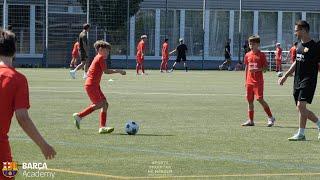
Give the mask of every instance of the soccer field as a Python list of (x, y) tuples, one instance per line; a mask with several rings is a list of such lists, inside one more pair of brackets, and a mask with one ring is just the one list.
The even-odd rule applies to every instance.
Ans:
[[(129, 70), (126, 76), (117, 75), (104, 75), (101, 84), (103, 90), (110, 104), (108, 114), (108, 125), (116, 128), (112, 134), (98, 135), (98, 112), (94, 112), (82, 121), (81, 129), (77, 130), (73, 123), (72, 114), (81, 110), (89, 105), (89, 99), (83, 89), (82, 71), (78, 73), (78, 79), (72, 80), (67, 69), (17, 69), (27, 76), (29, 83), (31, 107), (30, 115), (41, 133), (55, 148), (57, 152), (56, 159), (45, 161), (39, 149), (25, 134), (14, 119), (11, 126), (10, 138), (14, 159), (17, 163), (30, 162), (47, 162), (48, 171), (56, 173), (54, 179), (145, 179), (150, 178), (167, 179), (320, 179), (320, 160), (319, 151), (320, 143), (317, 139), (318, 134), (314, 124), (309, 121), (307, 126), (306, 135), (307, 141), (301, 142), (290, 142), (286, 139), (296, 132), (298, 123), (297, 114), (292, 95), (292, 86), (293, 78), (289, 78), (286, 84), (282, 87), (277, 85), (277, 78), (274, 72), (265, 73), (265, 99), (269, 104), (277, 121), (275, 127), (266, 128), (266, 116), (261, 106), (255, 101), (255, 127), (243, 127), (239, 125), (247, 119), (247, 104), (245, 99), (244, 80), (244, 72), (206, 71), (192, 71), (188, 72), (178, 71), (168, 74), (161, 74), (157, 71), (148, 71), (149, 76), (136, 76), (134, 70)], [(139, 123), (140, 127), (138, 134), (134, 136), (126, 135), (124, 131), (124, 125), (129, 120), (134, 120)], [(316, 112), (320, 112), (320, 98), (317, 90), (316, 95), (310, 109)], [(22, 167), (16, 179), (24, 179)], [(114, 81), (108, 82), (111, 77)]]

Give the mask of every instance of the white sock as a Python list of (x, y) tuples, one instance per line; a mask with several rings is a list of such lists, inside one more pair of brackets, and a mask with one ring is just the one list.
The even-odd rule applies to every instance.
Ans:
[(299, 128), (298, 133), (299, 134), (304, 135), (304, 132), (305, 128)]
[(320, 131), (320, 121), (319, 119), (316, 123), (317, 126), (319, 131)]

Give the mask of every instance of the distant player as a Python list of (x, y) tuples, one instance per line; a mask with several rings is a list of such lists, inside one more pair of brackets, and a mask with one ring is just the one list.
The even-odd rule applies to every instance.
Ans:
[(245, 73), (246, 71), (246, 79), (245, 83), (246, 87), (246, 96), (248, 103), (248, 118), (249, 118), (246, 122), (241, 125), (244, 126), (254, 126), (254, 106), (253, 102), (255, 97), (262, 106), (268, 117), (267, 122), (267, 126), (270, 127), (274, 125), (275, 119), (273, 116), (268, 104), (263, 98), (264, 84), (263, 73), (267, 68), (268, 64), (267, 63), (265, 54), (259, 50), (260, 42), (260, 36), (250, 36), (249, 39), (249, 44), (251, 51), (246, 54), (245, 57), (244, 62), (246, 66)]
[(181, 62), (182, 59), (186, 73), (188, 70), (188, 68), (186, 62), (187, 61), (186, 57), (186, 53), (188, 49), (186, 45), (184, 43), (182, 38), (180, 38), (179, 41), (180, 44), (175, 48), (177, 49), (175, 49), (168, 54), (170, 55), (175, 52), (177, 52), (177, 57), (175, 62), (174, 63), (172, 69), (168, 72), (174, 72), (172, 71), (176, 69), (175, 68), (176, 64)]
[(230, 47), (231, 39), (228, 39), (226, 42), (224, 49), (225, 62), (224, 60), (223, 64), (219, 65), (219, 69), (222, 70), (226, 68), (229, 70), (231, 70), (231, 65), (232, 61), (231, 60), (231, 56)]
[(75, 79), (76, 75), (76, 72), (84, 67), (84, 71), (83, 79), (86, 79), (87, 77), (87, 73), (89, 65), (88, 57), (89, 51), (89, 44), (87, 34), (89, 30), (90, 26), (89, 24), (84, 24), (83, 26), (83, 30), (79, 35), (79, 42), (80, 58), (81, 62), (75, 69), (70, 71), (70, 74), (73, 79)]
[(275, 58), (276, 64), (276, 72), (281, 72), (282, 70), (282, 64), (281, 66), (282, 60), (282, 49), (280, 43), (277, 43), (276, 46)]
[(76, 41), (73, 46), (72, 55), (72, 59), (70, 63), (70, 66), (71, 70), (72, 68), (76, 68), (77, 64), (77, 60), (79, 57), (79, 43), (80, 42)]
[[(48, 144), (40, 134), (29, 116), (28, 111), (30, 107), (29, 100), (29, 96), (28, 83), (26, 77), (17, 71), (15, 69), (12, 65), (12, 60), (14, 56), (16, 51), (15, 44), (15, 36), (12, 32), (0, 30), (0, 171), (3, 167), (3, 162), (12, 162), (11, 147), (10, 149), (8, 134), (14, 112), (18, 122), (21, 127), (30, 138), (38, 145), (46, 159), (54, 158), (56, 154), (55, 150)], [(2, 180), (11, 179), (5, 177), (1, 171), (0, 175), (0, 179)], [(19, 149), (16, 151), (20, 151)]]
[(290, 57), (290, 62), (291, 64), (295, 61), (296, 57), (296, 51), (298, 43), (299, 42), (294, 42), (292, 47), (290, 49), (288, 54), (286, 58), (288, 60)]
[(120, 73), (125, 76), (126, 72), (122, 70), (113, 70), (108, 68), (106, 64), (106, 60), (111, 50), (111, 45), (104, 41), (100, 40), (95, 42), (94, 46), (97, 52), (97, 54), (94, 59), (89, 69), (88, 73), (88, 77), (86, 80), (84, 87), (92, 103), (89, 107), (78, 113), (73, 114), (74, 121), (77, 128), (80, 129), (80, 123), (82, 119), (91, 113), (96, 110), (101, 109), (99, 117), (100, 123), (98, 132), (101, 134), (107, 133), (111, 133), (114, 129), (114, 128), (106, 126), (107, 118), (107, 111), (109, 105), (106, 98), (101, 90), (100, 85), (101, 78), (103, 73), (108, 74)]
[(164, 41), (163, 45), (162, 46), (162, 61), (160, 67), (160, 72), (163, 73), (163, 71), (167, 71), (166, 72), (168, 71), (168, 67), (167, 63), (168, 65), (169, 55), (169, 51), (168, 53), (169, 49), (168, 41), (167, 37)]
[[(306, 140), (304, 132), (305, 131), (307, 119), (308, 119), (315, 123), (320, 131), (320, 122), (317, 116), (311, 111), (307, 108), (307, 104), (311, 104), (313, 99), (317, 84), (318, 72), (318, 64), (320, 61), (320, 43), (317, 43), (313, 40), (311, 38), (309, 34), (310, 26), (306, 21), (301, 20), (296, 22), (295, 27), (295, 34), (300, 41), (297, 46), (297, 55), (296, 59), (293, 63), (289, 69), (279, 81), (278, 81), (280, 85), (283, 85), (287, 79), (288, 76), (294, 72), (294, 85), (293, 94), (294, 98), (299, 114), (299, 129), (297, 133), (288, 139), (290, 141), (297, 141)], [(320, 141), (320, 132), (318, 138)]]
[(142, 35), (141, 38), (140, 42), (138, 43), (137, 47), (136, 62), (137, 62), (136, 67), (136, 71), (137, 75), (140, 75), (139, 71), (141, 68), (142, 74), (142, 75), (146, 75), (144, 69), (144, 64), (145, 48), (145, 42), (147, 39), (147, 35)]

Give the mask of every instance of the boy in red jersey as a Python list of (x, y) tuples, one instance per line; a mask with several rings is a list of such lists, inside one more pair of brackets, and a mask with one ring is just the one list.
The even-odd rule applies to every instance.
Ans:
[(141, 68), (142, 74), (143, 75), (145, 75), (144, 68), (144, 64), (145, 48), (145, 42), (147, 39), (147, 35), (142, 35), (141, 38), (140, 42), (138, 43), (137, 47), (136, 62), (137, 62), (136, 67), (136, 71), (137, 75), (140, 75), (139, 71)]
[(164, 69), (167, 73), (168, 69), (168, 65), (167, 67), (169, 56), (169, 51), (168, 53), (169, 49), (168, 51), (169, 47), (168, 44), (168, 40), (167, 37), (164, 41), (162, 48), (162, 61), (160, 67), (160, 72), (162, 73)]
[(296, 51), (298, 43), (299, 42), (294, 42), (292, 47), (290, 49), (286, 59), (288, 59), (290, 55), (290, 62), (291, 64), (295, 61), (296, 57)]
[(264, 82), (263, 77), (263, 73), (267, 68), (267, 63), (266, 58), (264, 53), (259, 50), (260, 42), (260, 36), (250, 36), (249, 39), (249, 44), (251, 51), (246, 54), (244, 60), (246, 67), (245, 71), (246, 73), (246, 96), (248, 103), (248, 118), (249, 118), (246, 122), (241, 125), (244, 126), (254, 126), (254, 106), (253, 101), (255, 96), (257, 100), (262, 106), (268, 117), (267, 127), (273, 127), (275, 119), (272, 114), (270, 109), (267, 103), (264, 99), (263, 96)]
[(280, 47), (280, 43), (277, 43), (276, 46), (275, 58), (276, 62), (276, 72), (281, 72), (282, 70), (281, 64), (282, 60), (282, 48)]
[(96, 110), (101, 109), (99, 117), (100, 123), (99, 130), (99, 134), (110, 133), (115, 129), (111, 127), (106, 127), (107, 115), (107, 110), (109, 105), (106, 98), (101, 90), (100, 85), (101, 78), (103, 73), (108, 74), (119, 73), (125, 76), (126, 72), (122, 70), (116, 70), (108, 69), (106, 63), (106, 59), (109, 54), (111, 49), (111, 45), (104, 41), (100, 40), (95, 42), (94, 46), (98, 54), (95, 57), (89, 69), (88, 73), (88, 77), (86, 80), (84, 87), (92, 103), (89, 107), (78, 113), (73, 114), (74, 121), (77, 128), (80, 129), (80, 123), (83, 118), (91, 113)]
[[(38, 145), (46, 159), (54, 158), (56, 154), (55, 150), (48, 144), (40, 134), (30, 118), (28, 114), (28, 110), (30, 107), (29, 100), (29, 96), (28, 83), (26, 77), (20, 73), (16, 71), (12, 65), (12, 60), (14, 56), (16, 51), (15, 42), (15, 36), (12, 32), (0, 30), (0, 169), (2, 170), (3, 166), (3, 162), (12, 162), (11, 149), (9, 144), (9, 140), (8, 135), (13, 114), (15, 113), (17, 121), (21, 127), (30, 138)], [(3, 173), (0, 173), (0, 180), (11, 179), (4, 176)]]
[(76, 41), (73, 47), (72, 54), (72, 59), (70, 63), (70, 68), (75, 68), (77, 65), (77, 60), (79, 56), (79, 43), (80, 42)]

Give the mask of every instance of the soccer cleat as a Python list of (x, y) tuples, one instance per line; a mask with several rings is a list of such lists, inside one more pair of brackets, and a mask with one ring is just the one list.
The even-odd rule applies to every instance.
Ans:
[(74, 113), (73, 115), (74, 121), (75, 126), (76, 124), (77, 129), (80, 129), (80, 125), (81, 117), (78, 116), (78, 113)]
[(248, 120), (244, 123), (240, 125), (242, 126), (255, 126), (254, 122), (250, 120)]
[(291, 137), (287, 139), (290, 141), (305, 141), (306, 140), (305, 135), (303, 135), (298, 133), (294, 135)]
[(268, 118), (267, 122), (268, 120), (267, 127), (272, 127), (274, 125), (275, 119), (274, 117), (270, 117), (272, 118)]
[(110, 133), (114, 131), (114, 128), (112, 127), (103, 127), (99, 128), (99, 134), (105, 134)]
[(74, 80), (76, 77), (76, 71), (72, 70), (70, 70), (70, 75)]

